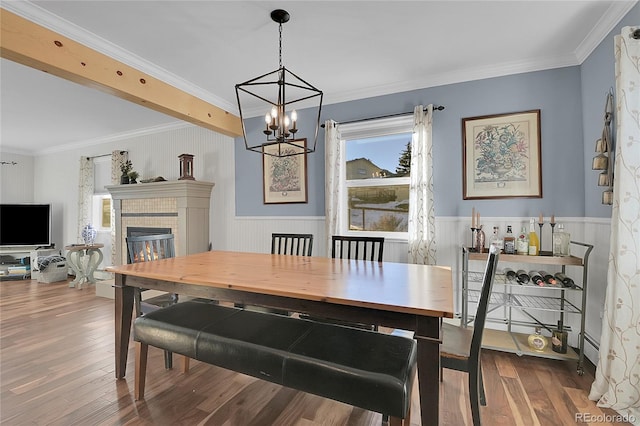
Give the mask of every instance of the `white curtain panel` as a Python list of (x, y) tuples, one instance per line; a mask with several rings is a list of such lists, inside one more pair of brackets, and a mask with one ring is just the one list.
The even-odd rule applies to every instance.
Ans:
[(94, 175), (93, 160), (88, 157), (80, 157), (80, 163), (78, 206), (77, 238), (77, 242), (81, 244), (84, 240), (82, 238), (82, 231), (85, 226), (91, 222), (92, 202), (92, 198), (94, 191)]
[[(111, 184), (114, 185), (120, 184), (120, 178), (122, 174), (120, 166), (128, 160), (128, 151), (112, 151), (111, 158)], [(110, 229), (111, 245), (111, 255), (112, 263), (117, 264), (121, 263), (121, 259), (116, 260), (116, 239), (115, 216), (115, 211), (112, 205), (111, 212), (111, 225)]]
[(411, 151), (411, 170), (410, 177), (408, 229), (408, 257), (409, 263), (432, 265), (436, 264), (435, 218), (433, 196), (433, 177), (432, 166), (433, 162), (432, 149), (432, 123), (433, 105), (428, 105), (426, 113), (423, 106), (419, 105), (414, 108), (414, 127)]
[(345, 170), (342, 159), (344, 153), (341, 152), (340, 134), (336, 122), (328, 119), (325, 123), (325, 178), (326, 182), (325, 187), (325, 220), (327, 256), (331, 258), (332, 236), (339, 234), (340, 224), (339, 206), (341, 201), (342, 191), (341, 179), (345, 174)]
[(632, 39), (632, 34), (637, 27), (624, 27), (620, 36), (615, 36), (615, 52), (616, 106), (614, 118), (616, 126), (613, 201), (608, 276), (602, 331), (596, 377), (588, 398), (598, 401), (597, 405), (614, 409), (633, 424), (640, 425), (640, 129), (640, 40)]

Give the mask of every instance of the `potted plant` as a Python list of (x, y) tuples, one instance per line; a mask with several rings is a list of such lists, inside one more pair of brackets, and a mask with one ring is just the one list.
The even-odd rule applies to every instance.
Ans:
[(121, 173), (122, 173), (120, 181), (121, 184), (128, 184), (130, 179), (129, 178), (128, 173), (131, 172), (132, 168), (132, 164), (130, 160), (128, 160), (120, 164)]
[(136, 184), (137, 182), (137, 178), (139, 177), (139, 173), (136, 171), (133, 170), (128, 172), (129, 183), (132, 184)]

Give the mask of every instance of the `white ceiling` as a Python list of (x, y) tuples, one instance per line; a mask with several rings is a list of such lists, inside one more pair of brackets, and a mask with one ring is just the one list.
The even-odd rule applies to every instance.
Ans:
[[(464, 81), (580, 64), (637, 1), (541, 1), (308, 1), (2, 1), (2, 7), (133, 66), (237, 115), (234, 85), (278, 68), (278, 26), (269, 17), (272, 10), (284, 7), (291, 15), (291, 20), (283, 26), (283, 65), (323, 91), (326, 104)], [(37, 154), (90, 144), (136, 131), (174, 125), (174, 118), (27, 67), (2, 59), (0, 63), (1, 113), (1, 151)]]

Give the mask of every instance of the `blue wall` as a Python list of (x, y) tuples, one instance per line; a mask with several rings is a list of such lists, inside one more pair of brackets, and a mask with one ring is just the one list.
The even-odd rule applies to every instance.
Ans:
[(595, 141), (600, 137), (604, 124), (604, 117), (605, 99), (607, 92), (611, 89), (615, 90), (615, 83), (614, 70), (615, 66), (614, 47), (614, 36), (620, 34), (622, 26), (640, 26), (640, 3), (635, 6), (605, 38), (583, 63), (581, 67), (582, 83), (582, 99), (584, 146), (585, 190), (585, 217), (611, 217), (611, 206), (601, 205), (601, 192), (607, 188), (597, 186), (598, 171), (591, 170), (592, 159), (595, 155)]
[[(444, 105), (447, 109), (433, 113), (435, 211), (437, 216), (468, 216), (473, 205), (485, 216), (513, 217), (536, 216), (542, 211), (547, 216), (581, 217), (585, 216), (610, 217), (610, 207), (600, 205), (601, 188), (597, 187), (597, 172), (591, 171), (594, 143), (602, 127), (604, 96), (609, 87), (613, 87), (613, 36), (622, 26), (640, 23), (640, 5), (636, 5), (582, 65), (448, 85), (323, 106), (322, 120), (331, 119), (339, 122), (412, 110), (415, 105), (426, 104)], [(462, 146), (461, 119), (466, 117), (522, 111), (541, 109), (542, 167), (543, 199), (469, 200), (462, 200)], [(262, 160), (259, 154), (245, 150), (243, 138), (236, 138), (236, 215), (242, 216), (324, 216), (324, 130), (319, 132), (316, 152), (308, 155), (308, 204), (266, 205), (262, 204)], [(262, 139), (263, 117), (245, 120), (246, 130), (253, 141)], [(299, 114), (300, 128), (312, 131), (315, 117), (308, 111), (300, 110)], [(306, 137), (312, 144), (313, 134), (299, 133), (300, 137)]]

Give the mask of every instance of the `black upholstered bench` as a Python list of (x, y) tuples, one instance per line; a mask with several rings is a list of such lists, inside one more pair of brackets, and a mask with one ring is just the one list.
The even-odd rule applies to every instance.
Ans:
[(299, 390), (342, 402), (389, 416), (393, 424), (409, 424), (412, 386), (416, 365), (416, 344), (414, 340), (382, 333), (288, 317), (269, 313), (255, 312), (230, 307), (185, 301), (136, 318), (134, 324), (134, 338), (136, 345), (135, 398), (142, 399), (144, 395), (147, 350), (149, 345), (184, 355), (191, 358)]

